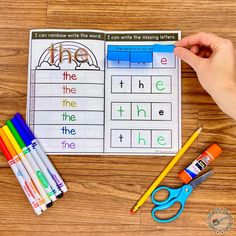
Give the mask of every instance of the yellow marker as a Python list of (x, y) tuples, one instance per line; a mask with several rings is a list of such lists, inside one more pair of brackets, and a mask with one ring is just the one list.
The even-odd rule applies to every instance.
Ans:
[(179, 151), (176, 155), (170, 162), (167, 166), (152, 184), (149, 188), (143, 195), (133, 208), (131, 209), (130, 213), (133, 214), (138, 210), (149, 197), (155, 189), (169, 172), (174, 166), (181, 157), (196, 139), (199, 135), (201, 133), (202, 127), (195, 131), (194, 133), (188, 140), (184, 145)]

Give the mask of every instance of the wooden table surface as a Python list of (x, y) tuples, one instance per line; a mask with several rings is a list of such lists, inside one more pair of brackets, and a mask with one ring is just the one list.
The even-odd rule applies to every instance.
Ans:
[[(140, 156), (49, 156), (61, 174), (68, 186), (69, 190), (62, 199), (57, 201), (54, 206), (40, 217), (36, 217), (4, 158), (0, 153), (0, 235), (99, 235), (120, 236), (133, 235), (137, 236), (146, 235), (178, 236), (187, 235), (204, 236), (216, 234), (207, 227), (207, 215), (213, 208), (227, 208), (236, 220), (236, 122), (222, 113), (211, 98), (201, 87), (193, 70), (187, 65), (183, 63), (182, 68), (182, 120), (183, 142), (188, 138), (197, 127), (204, 126), (202, 134), (164, 180), (163, 184), (176, 187), (181, 184), (176, 174), (213, 142), (217, 142), (224, 150), (222, 154), (212, 165), (215, 174), (198, 188), (188, 200), (183, 213), (179, 219), (169, 224), (158, 224), (152, 220), (150, 213), (152, 206), (150, 199), (135, 215), (131, 216), (128, 211), (170, 160), (170, 157)], [(0, 119), (1, 125), (18, 111), (25, 115), (26, 103), (28, 45), (29, 29), (36, 28), (60, 28), (118, 30), (181, 30), (184, 36), (200, 31), (209, 31), (230, 39), (236, 44), (236, 1), (232, 0), (184, 0), (103, 0), (11, 0), (5, 1), (1, 0), (0, 5)], [(236, 229), (235, 224), (226, 235), (236, 235)]]

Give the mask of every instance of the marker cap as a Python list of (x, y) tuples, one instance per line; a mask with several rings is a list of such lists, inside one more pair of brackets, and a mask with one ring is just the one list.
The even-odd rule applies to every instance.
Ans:
[(15, 116), (18, 120), (22, 126), (23, 128), (26, 132), (28, 136), (28, 137), (31, 141), (35, 139), (35, 137), (31, 130), (30, 129), (27, 125), (24, 119), (21, 115), (20, 113), (16, 113)]
[(5, 125), (2, 127), (6, 135), (10, 141), (12, 145), (17, 153), (18, 154), (22, 153), (22, 150), (17, 142), (15, 138), (11, 132), (7, 125)]
[(12, 158), (12, 157), (5, 144), (4, 143), (4, 142), (0, 136), (0, 148), (2, 151), (7, 161), (11, 160)]
[(1, 127), (0, 130), (0, 135), (4, 143), (12, 157), (16, 156), (17, 154), (12, 144), (5, 133)]
[(13, 117), (11, 120), (12, 123), (15, 127), (21, 137), (23, 141), (26, 145), (27, 146), (29, 146), (31, 143), (31, 141), (28, 135), (25, 131), (24, 128), (20, 122), (16, 117)]
[(18, 132), (11, 121), (12, 120), (8, 120), (7, 119), (6, 124), (10, 130), (12, 134), (16, 140), (20, 147), (20, 148), (24, 148), (26, 146), (19, 134)]

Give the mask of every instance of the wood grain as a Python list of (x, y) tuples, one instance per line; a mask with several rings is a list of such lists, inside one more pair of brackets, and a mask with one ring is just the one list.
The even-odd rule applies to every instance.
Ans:
[[(236, 123), (222, 113), (211, 98), (201, 87), (193, 70), (183, 62), (182, 67), (182, 113), (183, 143), (197, 127), (204, 126), (203, 133), (185, 155), (164, 180), (163, 184), (175, 187), (181, 185), (176, 174), (181, 170), (212, 142), (218, 142), (224, 150), (221, 156), (213, 162), (214, 175), (193, 193), (188, 201), (184, 212), (180, 218), (171, 224), (158, 224), (153, 221), (150, 214), (153, 205), (149, 200), (135, 216), (129, 216), (129, 210), (169, 161), (169, 157), (142, 156), (138, 157), (102, 156), (50, 156), (52, 161), (68, 185), (70, 191), (49, 210), (39, 217), (35, 216), (9, 167), (1, 153), (0, 160), (0, 235), (65, 235), (124, 236), (131, 235), (140, 236), (147, 235), (178, 236), (189, 235), (202, 236), (215, 235), (207, 226), (207, 215), (210, 210), (217, 207), (229, 209), (235, 219), (236, 213)], [(172, 30), (181, 29), (184, 36), (199, 31), (209, 31), (231, 39), (236, 45), (236, 2), (231, 0), (196, 1), (170, 0), (109, 0), (105, 1), (83, 0), (9, 0), (0, 2), (0, 87), (1, 111), (0, 119), (1, 125), (17, 111), (25, 114), (26, 102), (28, 46), (29, 28), (70, 28), (81, 29), (85, 28), (111, 30)], [(226, 235), (236, 235), (235, 225)]]

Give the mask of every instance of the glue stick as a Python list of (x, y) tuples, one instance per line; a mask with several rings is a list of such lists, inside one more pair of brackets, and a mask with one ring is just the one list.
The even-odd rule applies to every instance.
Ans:
[(212, 144), (209, 148), (205, 150), (202, 154), (193, 161), (189, 166), (179, 173), (179, 178), (186, 184), (187, 184), (193, 179), (204, 169), (218, 156), (219, 156), (222, 151), (222, 149), (216, 144)]

